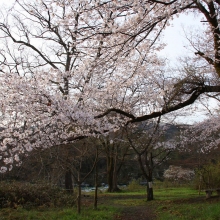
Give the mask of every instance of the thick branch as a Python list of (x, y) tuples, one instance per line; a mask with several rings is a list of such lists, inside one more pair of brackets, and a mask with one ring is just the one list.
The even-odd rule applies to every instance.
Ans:
[(104, 113), (97, 116), (94, 118), (101, 118), (107, 115), (112, 112), (113, 112), (117, 113), (132, 119), (128, 121), (127, 124), (132, 123), (144, 121), (161, 116), (166, 114), (183, 108), (192, 104), (197, 100), (200, 95), (207, 92), (210, 93), (220, 92), (220, 86), (202, 86), (204, 87), (200, 87), (196, 88), (192, 94), (188, 99), (173, 106), (168, 107), (164, 108), (160, 111), (151, 113), (151, 114), (146, 115), (138, 117), (136, 117), (132, 114), (119, 109), (113, 108), (109, 109)]
[[(220, 76), (220, 55), (219, 51), (220, 45), (220, 36), (219, 38), (220, 33), (218, 17), (218, 9), (216, 9), (216, 8), (213, 1), (209, 1), (205, 4), (207, 4), (207, 9), (204, 7), (200, 1), (196, 1), (196, 4), (198, 8), (204, 15), (209, 23), (210, 26), (212, 30), (214, 43), (215, 53), (215, 60), (213, 64), (212, 63), (210, 64), (214, 65), (216, 71), (219, 76)], [(204, 57), (209, 63), (210, 63), (209, 59), (206, 58), (208, 57)], [(219, 4), (218, 0), (217, 3)], [(200, 55), (202, 54), (197, 53)], [(208, 10), (209, 8), (209, 12)]]
[(133, 114), (125, 112), (125, 111), (119, 109), (113, 108), (112, 108), (108, 110), (102, 114), (95, 116), (95, 119), (101, 118), (107, 115), (112, 112), (116, 112), (117, 113), (125, 116), (132, 119), (135, 119), (135, 116)]
[(147, 2), (156, 3), (157, 3), (165, 5), (170, 5), (176, 2), (178, 0), (174, 0), (170, 2), (166, 2), (155, 0), (150, 0)]
[(183, 108), (192, 104), (197, 100), (200, 95), (206, 92), (220, 92), (220, 86), (205, 86), (200, 88), (199, 88), (194, 91), (190, 97), (190, 98), (183, 102), (177, 104), (173, 106), (168, 107), (158, 112), (154, 112), (148, 115), (145, 115), (140, 117), (136, 117), (136, 118), (131, 120), (127, 122), (127, 124), (130, 123), (139, 122), (154, 118), (161, 116), (166, 114)]
[(213, 65), (216, 63), (209, 57), (204, 55), (206, 54), (202, 53), (204, 52), (198, 51), (194, 53), (196, 54), (194, 55), (198, 55), (204, 58), (209, 64)]

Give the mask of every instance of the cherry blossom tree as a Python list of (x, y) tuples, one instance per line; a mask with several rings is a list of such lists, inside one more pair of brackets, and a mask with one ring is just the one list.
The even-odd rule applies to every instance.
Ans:
[[(144, 75), (139, 76), (138, 72), (148, 69), (148, 73), (158, 71), (161, 64), (151, 50), (147, 56), (141, 47), (147, 46), (149, 42), (140, 44), (132, 54), (122, 50), (122, 43), (115, 46), (116, 33), (113, 39), (108, 38), (109, 24), (115, 20), (116, 26), (121, 24), (116, 20), (124, 14), (122, 8), (113, 15), (107, 11), (106, 3), (97, 6), (85, 2), (81, 4), (76, 3), (72, 5), (66, 1), (62, 3), (58, 2), (44, 1), (32, 3), (28, 1), (22, 2), (18, 1), (9, 16), (2, 14), (4, 21), (0, 26), (1, 32), (5, 41), (5, 46), (1, 53), (2, 59), (1, 63), (2, 69), (1, 80), (2, 114), (6, 115), (2, 123), (4, 130), (2, 146), (2, 160), (10, 166), (17, 161), (19, 164), (19, 154), (29, 152), (34, 148), (48, 147), (66, 143), (92, 135), (99, 135), (116, 128), (124, 123), (124, 117), (119, 117), (115, 115), (108, 117), (99, 114), (112, 107), (123, 107), (128, 109), (137, 108), (141, 105), (139, 96), (143, 93), (142, 88), (149, 83)], [(129, 62), (130, 58), (134, 62)], [(121, 55), (116, 56), (117, 52)]]
[[(219, 68), (219, 31), (218, 19), (219, 1), (195, 1), (191, 0), (183, 1), (178, 0), (166, 1), (147, 0), (139, 1), (128, 0), (116, 1), (96, 1), (42, 0), (38, 1), (22, 0), (16, 0), (12, 8), (1, 12), (0, 34), (3, 46), (0, 54), (1, 66), (1, 113), (4, 117), (0, 125), (5, 128), (1, 135), (1, 161), (7, 165), (2, 165), (1, 172), (11, 169), (12, 165), (19, 162), (19, 155), (26, 154), (34, 148), (43, 148), (67, 143), (90, 136), (104, 135), (108, 132), (117, 130), (122, 126), (155, 118), (176, 111), (192, 104), (203, 94), (219, 92)], [(164, 60), (158, 58), (156, 54), (164, 45), (159, 43), (160, 35), (174, 15), (188, 11), (200, 12), (206, 20), (208, 34), (205, 43), (211, 39), (211, 49), (196, 48), (196, 55), (206, 61), (208, 73), (208, 77), (201, 77), (204, 67), (193, 75), (167, 73)], [(209, 81), (210, 70), (217, 80)]]
[(182, 131), (181, 138), (181, 144), (183, 149), (187, 149), (187, 145), (192, 145), (196, 146), (193, 148), (197, 149), (198, 153), (204, 154), (208, 154), (211, 151), (218, 148), (220, 144), (220, 139), (219, 132), (220, 130), (219, 126), (220, 120), (219, 114), (215, 114), (217, 115), (210, 116), (208, 119), (201, 122), (196, 123), (188, 127), (186, 130)]
[(185, 169), (180, 166), (176, 166), (170, 165), (168, 169), (166, 170), (165, 170), (164, 174), (164, 178), (169, 180), (171, 181), (178, 182), (182, 182), (180, 181), (184, 182), (191, 181), (195, 176), (195, 172), (193, 170), (187, 169), (185, 167)]

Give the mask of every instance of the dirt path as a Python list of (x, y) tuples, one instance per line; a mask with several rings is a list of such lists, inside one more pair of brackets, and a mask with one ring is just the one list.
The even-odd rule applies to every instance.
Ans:
[[(141, 195), (136, 196), (132, 195), (110, 195), (104, 196), (106, 195), (102, 196), (99, 196), (98, 200), (98, 204), (101, 205), (107, 205), (114, 206), (121, 209), (122, 210), (120, 214), (115, 215), (114, 220), (154, 220), (156, 219), (156, 215), (153, 210), (153, 206), (152, 208), (151, 205), (146, 202), (146, 197), (145, 195), (141, 196)], [(92, 203), (93, 202), (91, 197), (87, 197), (85, 200), (85, 198), (83, 199), (86, 204), (83, 205), (88, 205)], [(145, 204), (136, 204), (137, 201), (140, 201)], [(125, 205), (124, 201), (129, 201)]]
[(114, 220), (152, 220), (156, 219), (156, 216), (150, 207), (142, 206), (135, 206), (133, 207), (125, 207), (122, 212), (119, 216), (115, 216)]

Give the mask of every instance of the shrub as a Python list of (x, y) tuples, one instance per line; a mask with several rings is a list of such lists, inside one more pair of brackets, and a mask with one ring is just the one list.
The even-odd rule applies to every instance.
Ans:
[(56, 187), (54, 187), (48, 184), (34, 184), (19, 182), (0, 182), (0, 207), (11, 207), (15, 208), (20, 205), (27, 208), (29, 207), (44, 206), (48, 207), (65, 206), (73, 206), (74, 204), (74, 195), (69, 195), (65, 193), (64, 192), (64, 191)]
[(140, 185), (140, 181), (135, 179), (133, 179), (129, 184), (127, 187), (127, 190), (131, 191), (135, 191), (142, 190), (146, 188), (145, 186)]
[(211, 162), (203, 166), (199, 169), (196, 170), (196, 177), (195, 181), (196, 187), (201, 189), (202, 188), (206, 189), (209, 188), (220, 188), (220, 161), (219, 161), (215, 163), (213, 163)]

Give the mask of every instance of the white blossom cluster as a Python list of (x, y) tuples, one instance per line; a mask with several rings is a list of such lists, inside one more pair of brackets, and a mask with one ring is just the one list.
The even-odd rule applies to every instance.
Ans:
[(170, 165), (168, 169), (166, 170), (165, 171), (163, 176), (165, 177), (163, 178), (173, 181), (189, 181), (193, 179), (195, 175), (195, 172), (194, 171), (189, 169), (185, 169), (180, 166), (178, 166)]
[(220, 145), (220, 137), (219, 133), (220, 129), (220, 118), (218, 114), (213, 116), (208, 119), (201, 122), (199, 122), (189, 127), (189, 128), (182, 132), (181, 139), (181, 144), (183, 148), (187, 149), (187, 146), (192, 145), (194, 145), (194, 148), (198, 150), (198, 152), (203, 153), (207, 153), (214, 149), (218, 148)]

